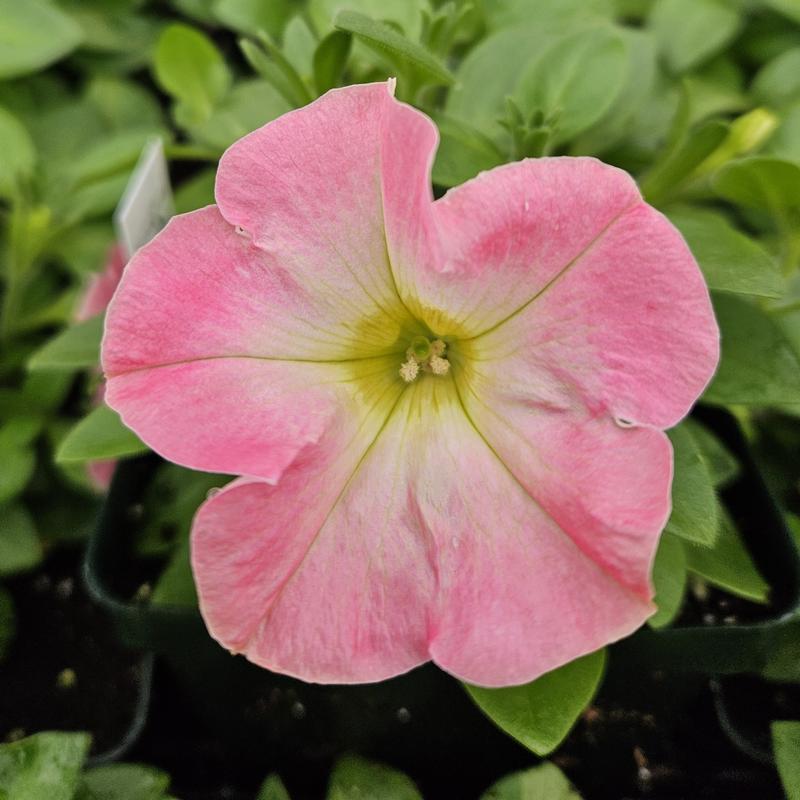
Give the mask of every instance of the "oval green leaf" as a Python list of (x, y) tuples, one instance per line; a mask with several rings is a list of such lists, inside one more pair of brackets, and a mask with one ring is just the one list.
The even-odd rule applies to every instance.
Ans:
[(147, 446), (128, 428), (122, 422), (118, 414), (106, 405), (100, 405), (91, 412), (73, 427), (61, 443), (56, 454), (56, 460), (60, 462), (77, 462), (110, 459), (142, 453), (148, 450)]
[(625, 39), (611, 26), (602, 26), (562, 37), (544, 50), (523, 73), (514, 92), (514, 97), (523, 111), (530, 113), (541, 111), (546, 117), (558, 114), (554, 140), (556, 144), (568, 141), (587, 129), (607, 112), (624, 85), (627, 72), (628, 57)]
[(465, 684), (465, 688), (478, 706), (497, 726), (538, 755), (546, 755), (555, 749), (567, 735), (581, 713), (594, 696), (603, 675), (605, 663), (605, 649), (582, 657), (544, 675), (529, 684), (500, 688), (486, 688)]
[(101, 314), (63, 330), (32, 355), (28, 363), (28, 368), (33, 371), (43, 369), (71, 370), (98, 366), (100, 357), (100, 345), (103, 333), (104, 315)]
[(717, 373), (702, 397), (706, 402), (718, 404), (746, 404), (771, 405), (800, 403), (800, 359), (783, 330), (767, 312), (735, 295), (714, 292), (713, 299), (715, 312), (721, 332), (721, 358)]
[(566, 777), (554, 764), (546, 762), (534, 768), (512, 774), (502, 779), (495, 784), (481, 796), (480, 800), (581, 800), (581, 796), (575, 791)]
[(212, 41), (203, 33), (185, 24), (175, 23), (165, 28), (158, 40), (154, 63), (155, 77), (160, 86), (181, 104), (185, 114), (198, 123), (208, 118), (214, 107), (226, 95), (231, 83), (231, 74), (222, 56)]
[(81, 42), (82, 28), (71, 18), (47, 0), (0, 0), (0, 81), (38, 71), (71, 52)]
[(366, 15), (351, 11), (341, 11), (334, 20), (335, 28), (352, 34), (373, 50), (386, 57), (399, 68), (412, 70), (424, 78), (425, 82), (436, 85), (450, 85), (454, 80), (453, 75), (439, 60), (423, 47), (402, 35), (398, 31), (386, 24), (372, 19)]

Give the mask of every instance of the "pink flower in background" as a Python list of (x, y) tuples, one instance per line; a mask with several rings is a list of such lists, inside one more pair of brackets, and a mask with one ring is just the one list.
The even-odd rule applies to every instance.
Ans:
[(168, 459), (198, 469), (242, 475), (202, 505), (194, 521), (192, 558), (202, 612), (213, 637), (263, 667), (312, 681), (349, 683), (385, 679), (430, 660), (462, 679), (489, 686), (521, 683), (632, 632), (653, 612), (650, 570), (661, 530), (669, 514), (672, 453), (663, 430), (685, 415), (712, 375), (718, 358), (718, 334), (704, 281), (683, 239), (663, 216), (645, 204), (628, 174), (589, 158), (545, 158), (508, 165), (483, 174), (433, 203), (429, 176), (438, 134), (428, 117), (393, 99), (391, 82), (338, 89), (234, 143), (219, 163), (215, 205), (176, 218), (132, 259), (109, 310), (103, 349), (108, 402), (147, 443)]
[(76, 322), (84, 321), (105, 311), (120, 281), (125, 265), (125, 259), (121, 247), (117, 243), (109, 249), (104, 266), (101, 272), (94, 274), (90, 280), (83, 295), (76, 314)]
[[(76, 313), (76, 321), (81, 322), (103, 313), (106, 309), (120, 281), (125, 264), (125, 260), (121, 247), (116, 244), (110, 248), (102, 271), (91, 277)], [(92, 483), (97, 490), (104, 491), (108, 489), (117, 463), (117, 460), (99, 460), (86, 463), (86, 470)], [(101, 383), (96, 391), (93, 399), (95, 405), (100, 405), (104, 400), (105, 386)]]

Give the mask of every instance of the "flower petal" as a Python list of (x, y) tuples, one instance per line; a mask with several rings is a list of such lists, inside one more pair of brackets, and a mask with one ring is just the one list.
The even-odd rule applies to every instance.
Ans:
[(661, 214), (642, 202), (620, 214), (581, 256), (566, 267), (543, 288), (532, 287), (527, 300), (489, 330), (463, 344), (464, 352), (479, 363), (486, 385), (514, 386), (516, 396), (541, 396), (546, 387), (550, 403), (574, 405), (576, 398), (591, 417), (605, 414), (620, 421), (660, 428), (670, 427), (686, 415), (713, 375), (719, 356), (719, 335), (705, 282), (682, 236)]
[(651, 603), (621, 584), (585, 554), (543, 510), (490, 449), (465, 416), (451, 380), (429, 378), (405, 390), (382, 429), (372, 420), (354, 440), (359, 445), (323, 444), (308, 459), (298, 458), (276, 487), (241, 481), (207, 501), (198, 513), (193, 530), (193, 563), (204, 615), (212, 634), (223, 644), (265, 667), (313, 681), (342, 683), (379, 680), (404, 671), (431, 657), (447, 670), (476, 684), (495, 685), (524, 682), (632, 631), (653, 611)]
[(670, 488), (672, 477), (672, 451), (665, 433), (649, 428), (621, 427), (607, 415), (592, 416), (579, 406), (559, 408), (537, 399), (548, 376), (535, 372), (511, 377), (502, 384), (480, 372), (486, 365), (480, 363), (453, 371), (464, 406), (473, 423), (516, 478), (549, 516), (574, 540), (577, 546), (618, 582), (648, 601), (652, 595), (650, 574), (660, 534), (670, 514)]
[(581, 255), (623, 211), (642, 200), (632, 179), (626, 173), (590, 158), (543, 158), (527, 160), (494, 169), (450, 191), (427, 210), (436, 233), (427, 237), (431, 258), (419, 259), (415, 280), (419, 294), (419, 306), (428, 324), (440, 335), (473, 336), (497, 324), (550, 282), (565, 267)]
[(193, 469), (254, 476), (274, 483), (299, 452), (318, 441), (330, 427), (340, 425), (346, 416), (359, 421), (373, 403), (381, 404), (380, 397), (394, 381), (396, 362), (378, 359), (372, 377), (365, 372), (355, 377), (347, 364), (292, 363), (254, 358), (214, 358), (166, 365), (116, 375), (107, 382), (106, 402), (121, 413), (124, 422), (161, 456)]
[[(359, 417), (396, 378), (397, 356), (359, 358), (360, 349), (347, 347), (349, 331), (336, 327), (340, 309), (323, 298), (317, 302), (279, 265), (234, 231), (213, 206), (176, 218), (132, 259), (108, 311), (102, 361), (107, 378), (106, 400), (149, 446), (169, 459), (193, 468), (257, 476), (274, 481), (302, 448), (318, 439), (345, 409)], [(387, 336), (387, 329), (364, 327), (364, 336), (380, 352), (378, 338)]]
[[(406, 238), (414, 238), (432, 199), (430, 182), (425, 186), (423, 206), (416, 202), (417, 186), (410, 183), (408, 175), (428, 169), (436, 129), (424, 115), (394, 100), (392, 81), (334, 89), (309, 105), (285, 115), (238, 141), (223, 155), (217, 175), (216, 198), (225, 220), (244, 229), (261, 249), (279, 261), (296, 282), (313, 287), (344, 306), (361, 309), (361, 317), (349, 321), (357, 325), (360, 318), (408, 323), (407, 311), (399, 300), (391, 250)], [(385, 227), (392, 231), (388, 242)]]
[(85, 293), (77, 310), (75, 320), (81, 322), (105, 311), (120, 281), (125, 265), (125, 261), (122, 248), (116, 243), (109, 250), (102, 272), (93, 275), (88, 284)]
[(110, 306), (103, 349), (103, 367), (109, 375), (158, 364), (201, 358), (228, 356), (255, 356), (264, 358), (337, 361), (405, 349), (397, 343), (401, 322), (376, 315), (370, 319), (370, 309), (358, 305), (355, 298), (342, 299), (337, 291), (329, 292), (324, 274), (308, 279), (294, 273), (290, 264), (279, 261), (236, 232), (213, 205), (175, 218), (149, 243), (138, 251), (126, 268), (120, 286)]
[(346, 417), (293, 463), (275, 487), (253, 480), (238, 480), (204, 503), (196, 516), (192, 533), (192, 561), (202, 612), (211, 633), (224, 646), (269, 669), (309, 681), (346, 683), (376, 681), (404, 672), (427, 660), (427, 612), (434, 585), (430, 554), (408, 527), (403, 476), (409, 467), (396, 448), (404, 430), (393, 425), (384, 431), (386, 415), (372, 414), (359, 429)]

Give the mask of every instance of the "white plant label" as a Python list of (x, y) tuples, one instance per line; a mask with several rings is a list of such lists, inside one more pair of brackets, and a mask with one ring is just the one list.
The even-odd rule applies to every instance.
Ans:
[(124, 250), (126, 259), (130, 258), (139, 248), (151, 240), (165, 225), (174, 214), (174, 204), (162, 139), (156, 137), (145, 146), (114, 214), (114, 224), (118, 241)]

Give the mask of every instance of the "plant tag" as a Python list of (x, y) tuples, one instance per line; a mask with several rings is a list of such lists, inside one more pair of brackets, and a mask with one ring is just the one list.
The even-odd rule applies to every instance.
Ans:
[(130, 258), (139, 248), (148, 242), (163, 228), (174, 213), (174, 204), (162, 139), (154, 138), (145, 146), (114, 214), (114, 224), (118, 241), (125, 252), (126, 259)]

